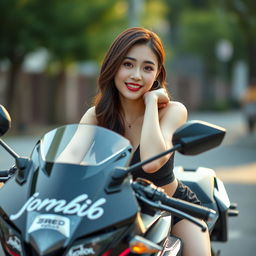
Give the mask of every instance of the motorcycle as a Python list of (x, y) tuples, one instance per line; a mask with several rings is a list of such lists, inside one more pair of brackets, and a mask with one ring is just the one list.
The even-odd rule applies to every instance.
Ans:
[[(107, 129), (92, 125), (72, 124), (63, 126), (50, 131), (43, 136), (36, 144), (29, 158), (20, 156), (14, 151), (0, 138), (0, 143), (15, 159), (15, 167), (0, 172), (0, 181), (5, 183), (0, 190), (0, 238), (4, 255), (15, 256), (54, 256), (58, 255), (73, 256), (99, 255), (103, 256), (150, 255), (161, 256), (182, 255), (182, 241), (178, 238), (170, 235), (172, 224), (172, 215), (187, 219), (201, 227), (203, 233), (207, 227), (197, 218), (205, 220), (211, 233), (212, 239), (224, 241), (227, 237), (227, 215), (236, 215), (235, 209), (230, 209), (230, 204), (223, 184), (213, 173), (210, 177), (206, 175), (200, 181), (186, 180), (186, 176), (191, 170), (182, 170), (182, 167), (176, 169), (176, 174), (186, 182), (191, 183), (195, 190), (200, 192), (200, 198), (205, 205), (199, 206), (181, 200), (168, 197), (161, 189), (144, 179), (132, 180), (132, 172), (138, 168), (167, 154), (176, 151), (186, 155), (195, 155), (215, 147), (221, 143), (225, 134), (225, 129), (202, 121), (190, 121), (178, 129), (173, 136), (173, 148), (139, 163), (129, 166), (132, 153), (132, 147), (127, 139)], [(0, 105), (0, 136), (4, 135), (10, 127), (11, 119), (6, 109)], [(192, 171), (198, 176), (206, 170), (201, 169)]]

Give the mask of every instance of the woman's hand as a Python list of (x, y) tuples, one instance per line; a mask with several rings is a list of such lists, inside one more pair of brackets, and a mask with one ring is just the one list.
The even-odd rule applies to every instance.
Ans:
[(167, 92), (166, 89), (162, 88), (159, 89), (150, 91), (149, 91), (144, 94), (144, 99), (145, 105), (152, 101), (157, 101), (158, 106), (158, 110), (159, 109), (166, 107), (170, 100)]

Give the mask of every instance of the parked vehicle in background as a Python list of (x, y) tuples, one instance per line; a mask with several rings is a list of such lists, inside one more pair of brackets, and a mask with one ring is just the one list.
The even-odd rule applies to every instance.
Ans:
[(242, 109), (245, 116), (247, 127), (249, 132), (251, 133), (254, 131), (256, 124), (256, 79), (254, 79), (248, 87), (241, 99)]

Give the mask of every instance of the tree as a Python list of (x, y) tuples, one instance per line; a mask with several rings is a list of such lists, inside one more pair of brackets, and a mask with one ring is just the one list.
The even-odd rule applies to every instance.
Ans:
[(200, 57), (203, 61), (206, 70), (208, 75), (216, 73), (216, 69), (218, 62), (216, 55), (216, 47), (219, 41), (223, 39), (231, 41), (235, 41), (234, 35), (237, 31), (236, 28), (235, 23), (229, 15), (224, 15), (213, 9), (208, 11), (202, 10), (184, 11), (181, 17), (180, 21), (182, 25), (182, 28), (179, 35), (180, 43), (178, 47), (177, 45), (177, 50), (183, 54), (195, 54)]
[(8, 109), (12, 110), (12, 104), (14, 92), (16, 88), (17, 80), (17, 74), (18, 74), (22, 64), (25, 57), (29, 52), (34, 50), (38, 45), (38, 40), (35, 36), (37, 30), (38, 22), (36, 18), (36, 13), (31, 11), (31, 3), (26, 3), (26, 1), (10, 0), (2, 0), (0, 3), (0, 23), (1, 21), (0, 34), (1, 39), (0, 42), (0, 59), (9, 59), (10, 66), (8, 80), (7, 84), (6, 101)]
[(249, 66), (249, 76), (250, 80), (255, 79), (256, 77), (256, 2), (253, 0), (224, 0), (225, 5), (224, 6), (227, 12), (229, 12), (235, 15), (240, 26), (241, 30), (241, 34), (237, 35), (239, 38), (243, 38), (245, 42), (246, 56)]
[(210, 6), (210, 0), (185, 0), (181, 1), (171, 0), (164, 0), (165, 3), (167, 8), (167, 20), (169, 21), (171, 28), (171, 34), (172, 42), (174, 45), (178, 44), (179, 38), (179, 31), (181, 27), (181, 18), (184, 11), (201, 10), (208, 10)]
[[(167, 17), (169, 20), (172, 28), (172, 37), (174, 46), (178, 45), (182, 39), (180, 37), (180, 33), (183, 29), (183, 23), (185, 20), (187, 28), (192, 26), (195, 30), (197, 25), (206, 27), (206, 24), (199, 25), (199, 19), (202, 18), (204, 12), (205, 20), (207, 15), (209, 15), (208, 21), (213, 20), (213, 16), (215, 11), (215, 18), (217, 12), (223, 12), (222, 21), (225, 21), (222, 31), (220, 23), (217, 18), (214, 29), (214, 24), (210, 24), (209, 31), (206, 35), (219, 31), (222, 35), (232, 40), (234, 47), (234, 57), (242, 57), (247, 59), (249, 67), (249, 75), (251, 79), (256, 76), (256, 21), (256, 2), (253, 0), (231, 0), (217, 1), (209, 0), (205, 1), (199, 0), (187, 0), (181, 1), (169, 0), (165, 0), (169, 11)], [(199, 28), (197, 36), (197, 39), (202, 42), (204, 40)], [(184, 16), (189, 14), (190, 11), (190, 25)], [(192, 32), (187, 29), (186, 32), (192, 34)], [(196, 32), (194, 29), (194, 40), (196, 36)], [(196, 17), (198, 13), (200, 17)], [(183, 32), (181, 36), (185, 36)], [(206, 38), (206, 43), (209, 38)], [(230, 26), (227, 28), (226, 24)], [(193, 13), (194, 13), (194, 17), (192, 18)], [(224, 31), (227, 34), (223, 34)]]
[(107, 14), (114, 6), (117, 0), (104, 1), (98, 0), (91, 1), (77, 0), (0, 0), (0, 20), (1, 24), (0, 31), (0, 59), (8, 59), (10, 64), (9, 73), (9, 77), (7, 82), (6, 101), (7, 107), (12, 113), (14, 96), (17, 85), (17, 78), (23, 62), (27, 54), (40, 47), (47, 48), (51, 54), (52, 60), (58, 60), (62, 67), (75, 60), (85, 60), (91, 55), (90, 48), (90, 42), (88, 35), (94, 26), (102, 22)]

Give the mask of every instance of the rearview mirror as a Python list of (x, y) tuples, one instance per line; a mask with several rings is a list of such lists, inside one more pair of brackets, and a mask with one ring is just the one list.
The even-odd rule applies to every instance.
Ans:
[(203, 121), (199, 121), (193, 120), (194, 121), (189, 121), (182, 126), (174, 133), (172, 141), (174, 145), (180, 144), (182, 145), (178, 152), (185, 155), (195, 155), (204, 152), (217, 146), (221, 143), (224, 137), (226, 132), (224, 128)]
[(10, 116), (8, 112), (4, 107), (5, 106), (0, 105), (0, 136), (4, 135), (9, 129), (11, 126), (11, 120)]
[(120, 186), (128, 174), (140, 168), (144, 165), (172, 152), (177, 151), (183, 154), (188, 155), (195, 155), (204, 152), (217, 146), (221, 143), (226, 133), (224, 128), (206, 122), (200, 121), (189, 121), (176, 130), (173, 136), (172, 143), (173, 141), (173, 147), (167, 150), (145, 160), (134, 164), (127, 168), (120, 167), (115, 169), (111, 177), (110, 181), (106, 187), (106, 192), (109, 193), (120, 191), (121, 187)]

